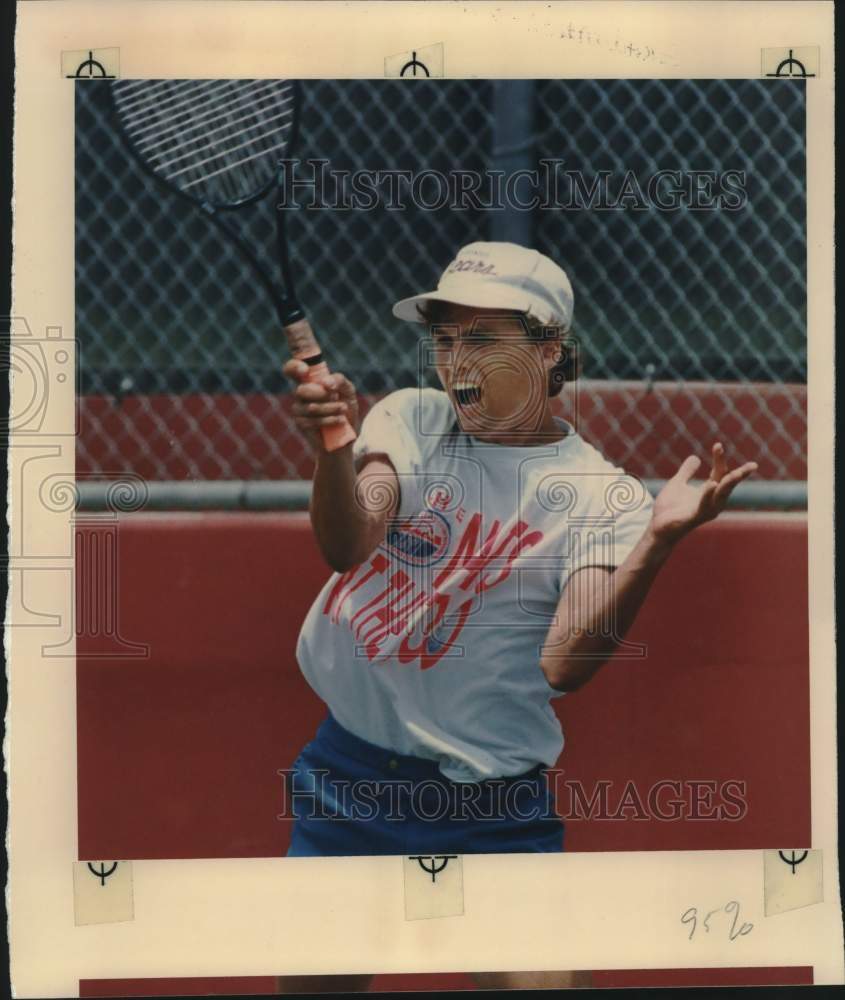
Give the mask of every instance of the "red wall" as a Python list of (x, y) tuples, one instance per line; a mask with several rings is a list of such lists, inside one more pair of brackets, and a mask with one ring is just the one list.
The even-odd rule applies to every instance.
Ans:
[[(602, 454), (634, 476), (670, 478), (687, 453), (678, 432), (681, 427), (690, 442), (702, 441), (707, 449), (715, 426), (723, 436), (731, 465), (756, 459), (759, 479), (806, 479), (806, 385), (773, 383), (701, 383), (655, 382), (650, 391), (643, 382), (579, 380), (554, 403), (558, 413), (572, 421), (587, 440), (601, 443)], [(77, 473), (115, 476), (129, 471), (148, 479), (311, 479), (313, 472), (311, 450), (292, 423), (290, 393), (274, 394), (207, 395), (203, 394), (129, 396), (120, 401), (104, 396), (80, 396)], [(363, 413), (375, 398), (361, 397)], [(647, 434), (630, 433), (636, 427), (649, 429)]]
[[(324, 715), (324, 708), (299, 674), (292, 651), (303, 615), (329, 572), (320, 562), (305, 514), (212, 513), (172, 515), (136, 514), (78, 525), (77, 586), (82, 633), (78, 638), (78, 741), (79, 855), (80, 859), (279, 856), (286, 850), (290, 823), (275, 819), (283, 806), (279, 769), (289, 767)], [(633, 779), (641, 799), (659, 779), (744, 781), (748, 812), (739, 820), (571, 819), (567, 824), (567, 849), (574, 851), (759, 848), (810, 845), (809, 726), (806, 520), (796, 515), (725, 515), (685, 540), (661, 575), (629, 638), (649, 645), (646, 659), (611, 662), (584, 690), (557, 701), (568, 742), (558, 766), (589, 790), (609, 780), (609, 805), (617, 807), (626, 782)], [(134, 656), (133, 642), (148, 645), (147, 655)]]

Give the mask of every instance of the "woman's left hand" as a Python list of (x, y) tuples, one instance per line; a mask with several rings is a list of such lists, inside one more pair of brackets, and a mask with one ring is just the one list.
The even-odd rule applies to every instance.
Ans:
[(757, 463), (749, 462), (728, 472), (724, 448), (721, 443), (715, 443), (712, 448), (712, 465), (709, 478), (702, 483), (692, 483), (692, 478), (702, 463), (696, 456), (689, 456), (682, 464), (678, 471), (665, 485), (656, 498), (650, 527), (654, 535), (662, 540), (674, 542), (700, 524), (713, 519), (723, 510), (733, 489), (758, 469)]

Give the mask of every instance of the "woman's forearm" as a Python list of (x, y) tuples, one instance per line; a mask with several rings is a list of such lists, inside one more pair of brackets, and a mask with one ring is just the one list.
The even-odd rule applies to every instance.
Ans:
[[(351, 444), (334, 452), (320, 452), (317, 457), (309, 510), (311, 522), (321, 552), (332, 569), (342, 573), (364, 560), (384, 537), (386, 514), (383, 501), (379, 502), (379, 471), (370, 465), (360, 479), (355, 472)], [(375, 496), (375, 502), (369, 502), (368, 494)], [(368, 489), (367, 479), (371, 477), (371, 485)]]
[(671, 553), (674, 544), (657, 537), (649, 526), (624, 562), (613, 571), (588, 568), (576, 574), (563, 591), (557, 610), (556, 622), (550, 627), (541, 658), (541, 666), (551, 686), (562, 691), (575, 690), (586, 682), (614, 652), (630, 628), (659, 572)]

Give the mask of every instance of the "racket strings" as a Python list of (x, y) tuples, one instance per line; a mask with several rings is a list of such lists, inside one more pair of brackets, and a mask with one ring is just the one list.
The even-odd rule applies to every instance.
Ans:
[[(152, 162), (159, 160), (164, 156), (176, 153), (171, 159), (161, 164), (164, 169), (183, 158), (186, 154), (177, 152), (190, 142), (189, 136), (179, 141), (171, 141), (167, 139), (160, 139), (156, 142), (151, 142), (145, 145), (139, 144), (139, 149), (143, 150), (145, 156)], [(263, 119), (264, 123), (290, 117), (293, 109), (287, 109), (274, 115), (268, 116)], [(208, 140), (212, 135), (229, 129), (229, 125), (221, 125), (216, 128), (206, 132), (204, 137)], [(254, 126), (248, 125), (239, 132), (227, 132), (227, 138), (233, 138), (248, 132)], [(163, 145), (167, 147), (159, 152), (152, 152), (156, 147)], [(246, 117), (259, 114), (259, 112), (251, 112)], [(190, 130), (199, 127), (199, 125), (190, 125)], [(219, 140), (209, 141), (209, 147)]]
[[(164, 116), (173, 105), (191, 100), (197, 94), (210, 94), (210, 81), (189, 82), (164, 80), (166, 81), (120, 81), (112, 86), (124, 122), (129, 125), (139, 119), (149, 123), (159, 116)], [(147, 123), (146, 127), (139, 127), (138, 131), (142, 133), (156, 125)], [(212, 81), (224, 87), (229, 86), (230, 81)], [(173, 92), (178, 85), (178, 93)]]
[[(119, 109), (124, 124), (130, 123), (141, 114), (147, 119), (152, 111), (161, 111), (167, 103), (166, 94), (173, 81), (136, 81), (122, 80), (112, 83), (112, 91), (115, 102)], [(191, 91), (199, 89), (204, 83), (204, 81), (182, 91), (186, 97)]]
[[(215, 95), (207, 89), (198, 94), (192, 93), (188, 101), (183, 93), (176, 97), (158, 94), (152, 96), (145, 106), (140, 106), (124, 115), (125, 126), (133, 130), (138, 142), (147, 144), (157, 139), (164, 140), (169, 133), (178, 132), (187, 127), (200, 127), (203, 119), (214, 113), (219, 114), (231, 104), (240, 104), (244, 99), (244, 94), (227, 81)], [(204, 114), (199, 113), (203, 104), (213, 108)], [(251, 96), (256, 97), (262, 93), (256, 89)], [(146, 133), (154, 133), (146, 139), (141, 137)], [(144, 124), (139, 123), (139, 119), (143, 119)], [(217, 98), (216, 106), (213, 98)]]
[[(190, 170), (195, 170), (214, 160), (227, 157), (239, 150), (255, 146), (256, 142), (262, 141), (270, 135), (289, 129), (288, 124), (284, 124), (264, 132), (258, 137), (251, 137), (240, 143), (212, 153), (203, 159), (193, 161), (180, 169), (166, 173), (167, 180), (171, 180)], [(185, 152), (173, 159), (166, 161), (160, 165), (161, 169), (166, 171), (177, 162), (190, 156), (191, 152)], [(252, 126), (240, 132), (230, 133), (228, 139), (243, 134), (249, 131)], [(241, 161), (235, 161), (225, 165), (222, 169), (231, 169)], [(247, 159), (251, 161), (266, 150), (262, 150)], [(206, 144), (205, 150), (210, 149), (210, 144)], [(216, 174), (205, 174), (206, 178)]]
[(278, 162), (290, 141), (293, 123), (293, 85), (288, 81), (119, 81), (114, 85), (116, 106), (125, 130), (139, 155), (156, 174), (180, 189), (214, 205), (233, 205), (262, 191), (277, 173)]

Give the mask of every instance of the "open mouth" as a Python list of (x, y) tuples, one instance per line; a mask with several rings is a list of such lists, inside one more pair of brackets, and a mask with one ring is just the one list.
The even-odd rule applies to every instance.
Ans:
[(474, 383), (464, 382), (459, 382), (452, 385), (452, 391), (457, 402), (462, 406), (470, 405), (476, 403), (480, 400), (481, 392), (480, 386)]

